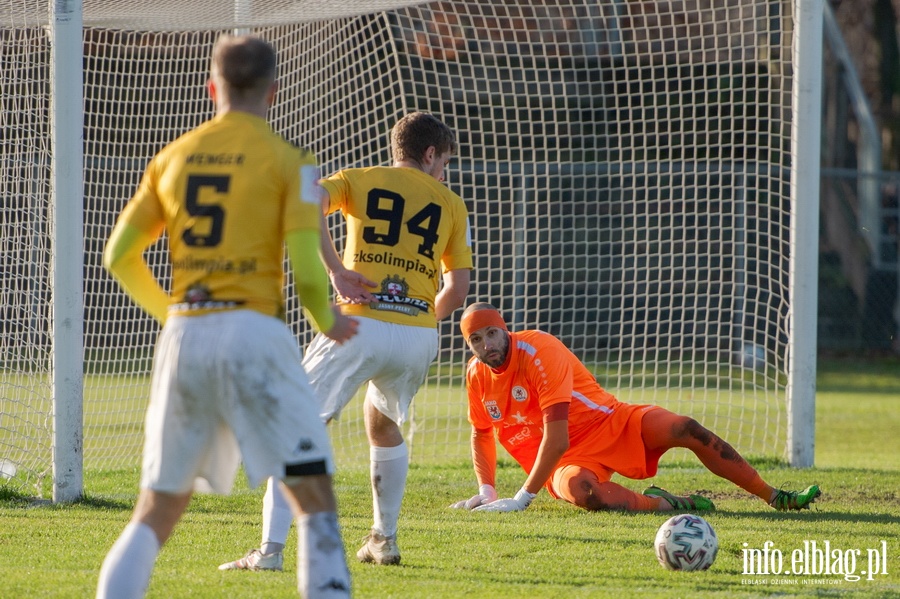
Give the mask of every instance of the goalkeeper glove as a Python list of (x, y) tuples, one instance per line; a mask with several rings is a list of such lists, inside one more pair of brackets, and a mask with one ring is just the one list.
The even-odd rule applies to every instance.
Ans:
[(531, 503), (536, 496), (536, 494), (529, 493), (523, 486), (513, 498), (500, 499), (476, 508), (475, 511), (512, 512), (515, 511), (524, 511)]
[(494, 487), (488, 484), (484, 484), (479, 487), (479, 494), (474, 496), (467, 500), (463, 500), (455, 503), (449, 507), (453, 508), (470, 510), (476, 507), (482, 505), (495, 501), (498, 496)]

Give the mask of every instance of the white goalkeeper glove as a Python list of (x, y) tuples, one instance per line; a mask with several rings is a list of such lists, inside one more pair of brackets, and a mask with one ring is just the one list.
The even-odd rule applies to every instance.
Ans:
[(476, 495), (467, 500), (463, 500), (455, 503), (449, 507), (453, 508), (471, 510), (479, 506), (495, 501), (498, 496), (494, 486), (487, 484), (479, 486), (479, 494)]
[(524, 511), (531, 503), (536, 496), (536, 494), (529, 493), (523, 486), (513, 498), (500, 499), (477, 507), (474, 511), (510, 512), (517, 511)]

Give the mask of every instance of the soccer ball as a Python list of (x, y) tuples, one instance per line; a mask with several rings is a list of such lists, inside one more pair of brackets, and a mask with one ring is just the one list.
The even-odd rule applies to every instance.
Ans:
[(706, 570), (714, 563), (718, 550), (718, 540), (715, 532), (708, 522), (698, 516), (690, 514), (681, 514), (671, 518), (661, 525), (657, 532), (654, 543), (657, 559), (662, 566), (670, 570), (687, 571)]

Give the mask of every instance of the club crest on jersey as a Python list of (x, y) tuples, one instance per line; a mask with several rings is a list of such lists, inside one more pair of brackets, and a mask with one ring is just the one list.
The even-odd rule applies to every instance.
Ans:
[(413, 316), (429, 310), (429, 304), (424, 300), (408, 297), (409, 285), (404, 277), (397, 274), (386, 277), (381, 282), (381, 288), (379, 292), (374, 294), (377, 301), (368, 305), (372, 309), (399, 312)]
[(194, 304), (204, 302), (212, 301), (212, 295), (210, 289), (206, 286), (202, 284), (195, 284), (187, 289), (183, 302)]
[(409, 286), (405, 279), (395, 274), (384, 279), (381, 283), (381, 294), (386, 295), (397, 298), (407, 297)]
[(490, 417), (494, 420), (502, 420), (502, 413), (495, 400), (489, 400), (484, 403), (486, 411)]
[(176, 310), (184, 311), (210, 310), (232, 308), (243, 304), (243, 301), (231, 300), (222, 301), (214, 299), (210, 290), (207, 286), (198, 283), (188, 288), (181, 302), (175, 303), (170, 307)]
[(521, 386), (517, 385), (512, 388), (511, 393), (513, 399), (518, 402), (525, 402), (528, 398), (528, 393), (526, 389)]

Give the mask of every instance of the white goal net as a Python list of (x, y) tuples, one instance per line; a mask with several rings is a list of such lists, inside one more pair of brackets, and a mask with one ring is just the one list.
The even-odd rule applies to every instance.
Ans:
[[(220, 32), (243, 28), (273, 42), (279, 52), (281, 87), (269, 121), (286, 138), (316, 151), (326, 174), (345, 167), (389, 163), (388, 128), (410, 109), (435, 112), (457, 132), (460, 150), (448, 172), (447, 184), (464, 198), (471, 212), (476, 263), (470, 301), (488, 301), (500, 308), (514, 328), (539, 328), (557, 335), (594, 370), (601, 384), (627, 403), (655, 403), (695, 417), (748, 455), (785, 458), (787, 349), (791, 311), (789, 295), (793, 2), (766, 0), (600, 1), (590, 0), (383, 2), (84, 0), (84, 248), (55, 248), (51, 230), (49, 121), (51, 102), (47, 0), (16, 0), (0, 9), (0, 323), (0, 482), (42, 488), (51, 472), (51, 252), (84, 252), (84, 461), (86, 471), (137, 467), (156, 323), (133, 305), (101, 267), (101, 252), (116, 217), (133, 191), (148, 160), (165, 144), (213, 115), (204, 87), (211, 46)], [(468, 355), (458, 334), (458, 312), (441, 326), (441, 351), (415, 404), (407, 433), (416, 464), (466, 460), (470, 454), (462, 371)], [(368, 462), (359, 396), (331, 430), (339, 465)], [(311, 336), (292, 298), (290, 318), (302, 346)], [(162, 279), (167, 278), (163, 241), (147, 255)]]

